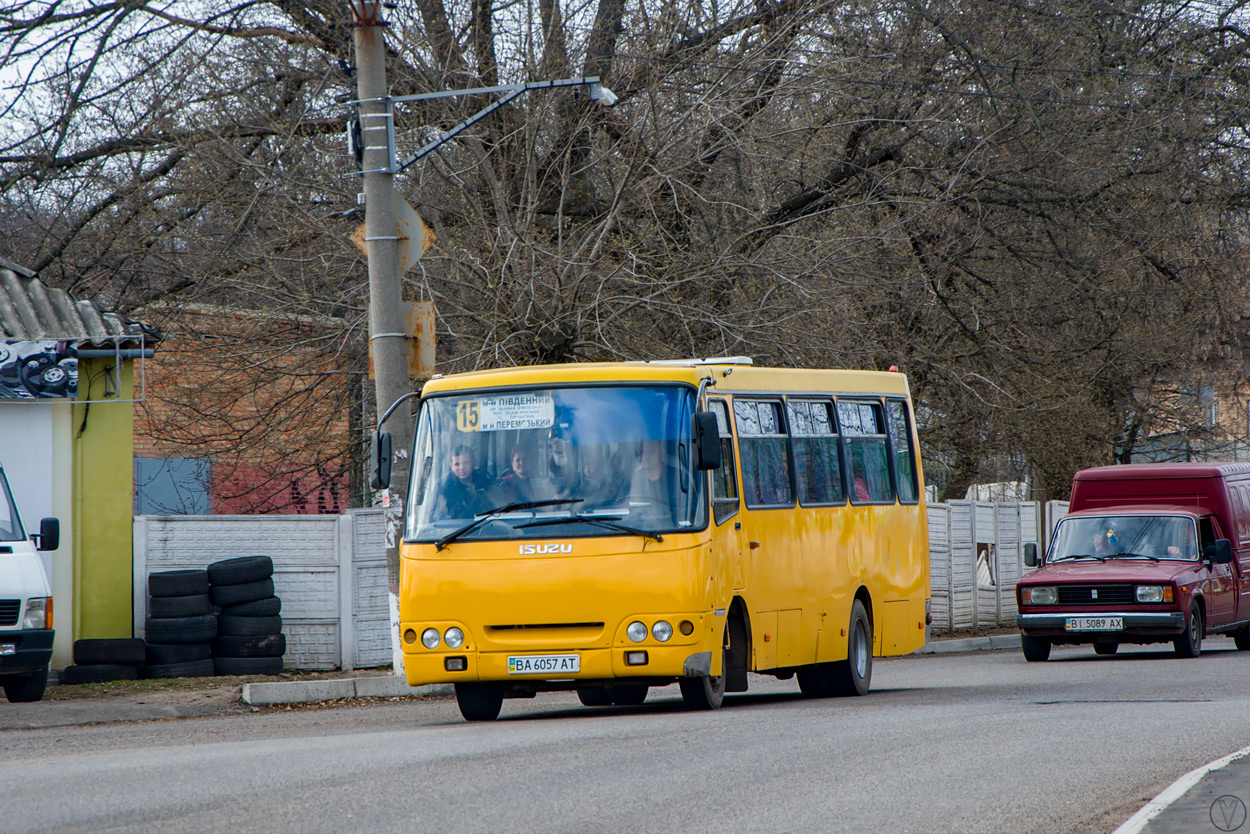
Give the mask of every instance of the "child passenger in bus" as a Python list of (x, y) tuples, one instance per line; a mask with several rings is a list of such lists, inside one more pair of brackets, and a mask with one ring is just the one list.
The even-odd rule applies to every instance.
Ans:
[(471, 518), (478, 513), (491, 509), (494, 503), (490, 495), (491, 479), (478, 468), (475, 454), (468, 445), (461, 444), (454, 449), (450, 460), (449, 471), (444, 477), (439, 489), (438, 503), (434, 514), (436, 518)]

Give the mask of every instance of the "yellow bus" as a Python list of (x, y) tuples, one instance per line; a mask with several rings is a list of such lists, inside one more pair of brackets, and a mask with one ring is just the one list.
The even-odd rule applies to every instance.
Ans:
[[(929, 603), (928, 549), (922, 473), (907, 380), (897, 372), (755, 368), (747, 358), (521, 367), (435, 377), (424, 386), (416, 429), (400, 559), (400, 631), (409, 684), (453, 683), (461, 712), (467, 720), (495, 720), (504, 699), (532, 697), (539, 691), (575, 690), (586, 706), (641, 704), (652, 687), (678, 683), (685, 704), (694, 709), (717, 709), (726, 693), (747, 691), (749, 672), (796, 680), (807, 696), (862, 695), (869, 691), (873, 656), (907, 654), (923, 645)], [(389, 480), (389, 452), (375, 451), (375, 486)], [(386, 434), (377, 434), (374, 449), (390, 447)]]

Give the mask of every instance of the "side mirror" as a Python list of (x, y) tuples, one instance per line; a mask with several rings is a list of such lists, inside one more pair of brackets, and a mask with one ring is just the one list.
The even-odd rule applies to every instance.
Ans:
[(1036, 543), (1026, 543), (1024, 546), (1024, 564), (1029, 567), (1037, 567), (1039, 562)]
[(1213, 545), (1208, 548), (1208, 552), (1212, 564), (1230, 564), (1233, 560), (1233, 555), (1230, 541), (1227, 539), (1220, 539), (1215, 541)]
[(693, 416), (692, 430), (696, 455), (697, 469), (701, 471), (718, 470), (722, 465), (722, 460), (718, 421), (715, 414), (709, 411), (698, 411)]
[(392, 456), (392, 440), (389, 432), (375, 431), (371, 437), (370, 464), (370, 487), (375, 490), (386, 489), (390, 487)]
[(40, 524), (40, 532), (37, 537), (37, 549), (40, 551), (53, 551), (59, 549), (60, 532), (59, 519), (52, 517), (42, 518)]

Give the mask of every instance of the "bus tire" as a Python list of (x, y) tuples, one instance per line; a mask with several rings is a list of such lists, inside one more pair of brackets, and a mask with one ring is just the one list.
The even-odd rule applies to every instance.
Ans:
[(822, 663), (805, 666), (798, 670), (796, 675), (801, 693), (805, 696), (811, 698), (821, 698), (830, 697), (834, 694), (831, 665)]
[(577, 693), (579, 700), (584, 706), (593, 707), (611, 706), (612, 702), (612, 698), (606, 686), (597, 686), (579, 689), (578, 688)]
[(497, 718), (501, 710), (503, 698), (503, 690), (500, 685), (491, 683), (478, 683), (455, 683), (455, 691), (458, 707), (466, 721), (492, 721)]
[[(718, 709), (722, 706), (726, 682), (724, 671), (729, 659), (728, 645), (722, 647), (722, 674), (716, 677), (708, 676), (682, 677), (679, 682), (683, 701), (688, 709), (701, 711)], [(728, 637), (728, 628), (726, 628), (726, 640)]]
[(848, 658), (844, 661), (839, 661), (832, 664), (832, 677), (833, 694), (840, 696), (863, 696), (869, 692), (871, 683), (873, 643), (872, 626), (862, 601), (857, 599), (852, 605), (850, 622), (848, 632)]
[(1185, 631), (1176, 637), (1173, 642), (1175, 653), (1181, 658), (1195, 658), (1200, 655), (1203, 636), (1203, 619), (1201, 611), (1197, 603), (1191, 603)]
[(1027, 662), (1045, 662), (1049, 657), (1052, 645), (1051, 641), (1046, 638), (1033, 637), (1022, 633), (1021, 638), (1021, 647), (1023, 655)]
[(643, 704), (648, 694), (649, 689), (647, 685), (628, 684), (608, 687), (608, 691), (610, 695), (612, 704), (620, 706), (637, 706)]

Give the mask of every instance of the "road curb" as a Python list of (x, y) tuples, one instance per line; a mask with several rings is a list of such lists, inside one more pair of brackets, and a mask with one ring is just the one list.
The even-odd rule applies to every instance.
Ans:
[(1200, 783), (1210, 773), (1224, 768), (1231, 763), (1250, 755), (1250, 746), (1242, 749), (1188, 772), (1175, 781), (1155, 797), (1111, 834), (1139, 834), (1151, 820), (1156, 818)]
[(254, 706), (319, 702), (349, 698), (365, 698), (450, 695), (454, 691), (451, 684), (410, 686), (401, 678), (390, 676), (375, 676), (355, 679), (253, 683), (244, 684), (242, 688), (242, 699), (244, 703)]
[(945, 639), (930, 642), (912, 654), (939, 654), (981, 651), (993, 651), (1019, 649), (1020, 644), (1018, 633), (974, 638), (967, 638)]

